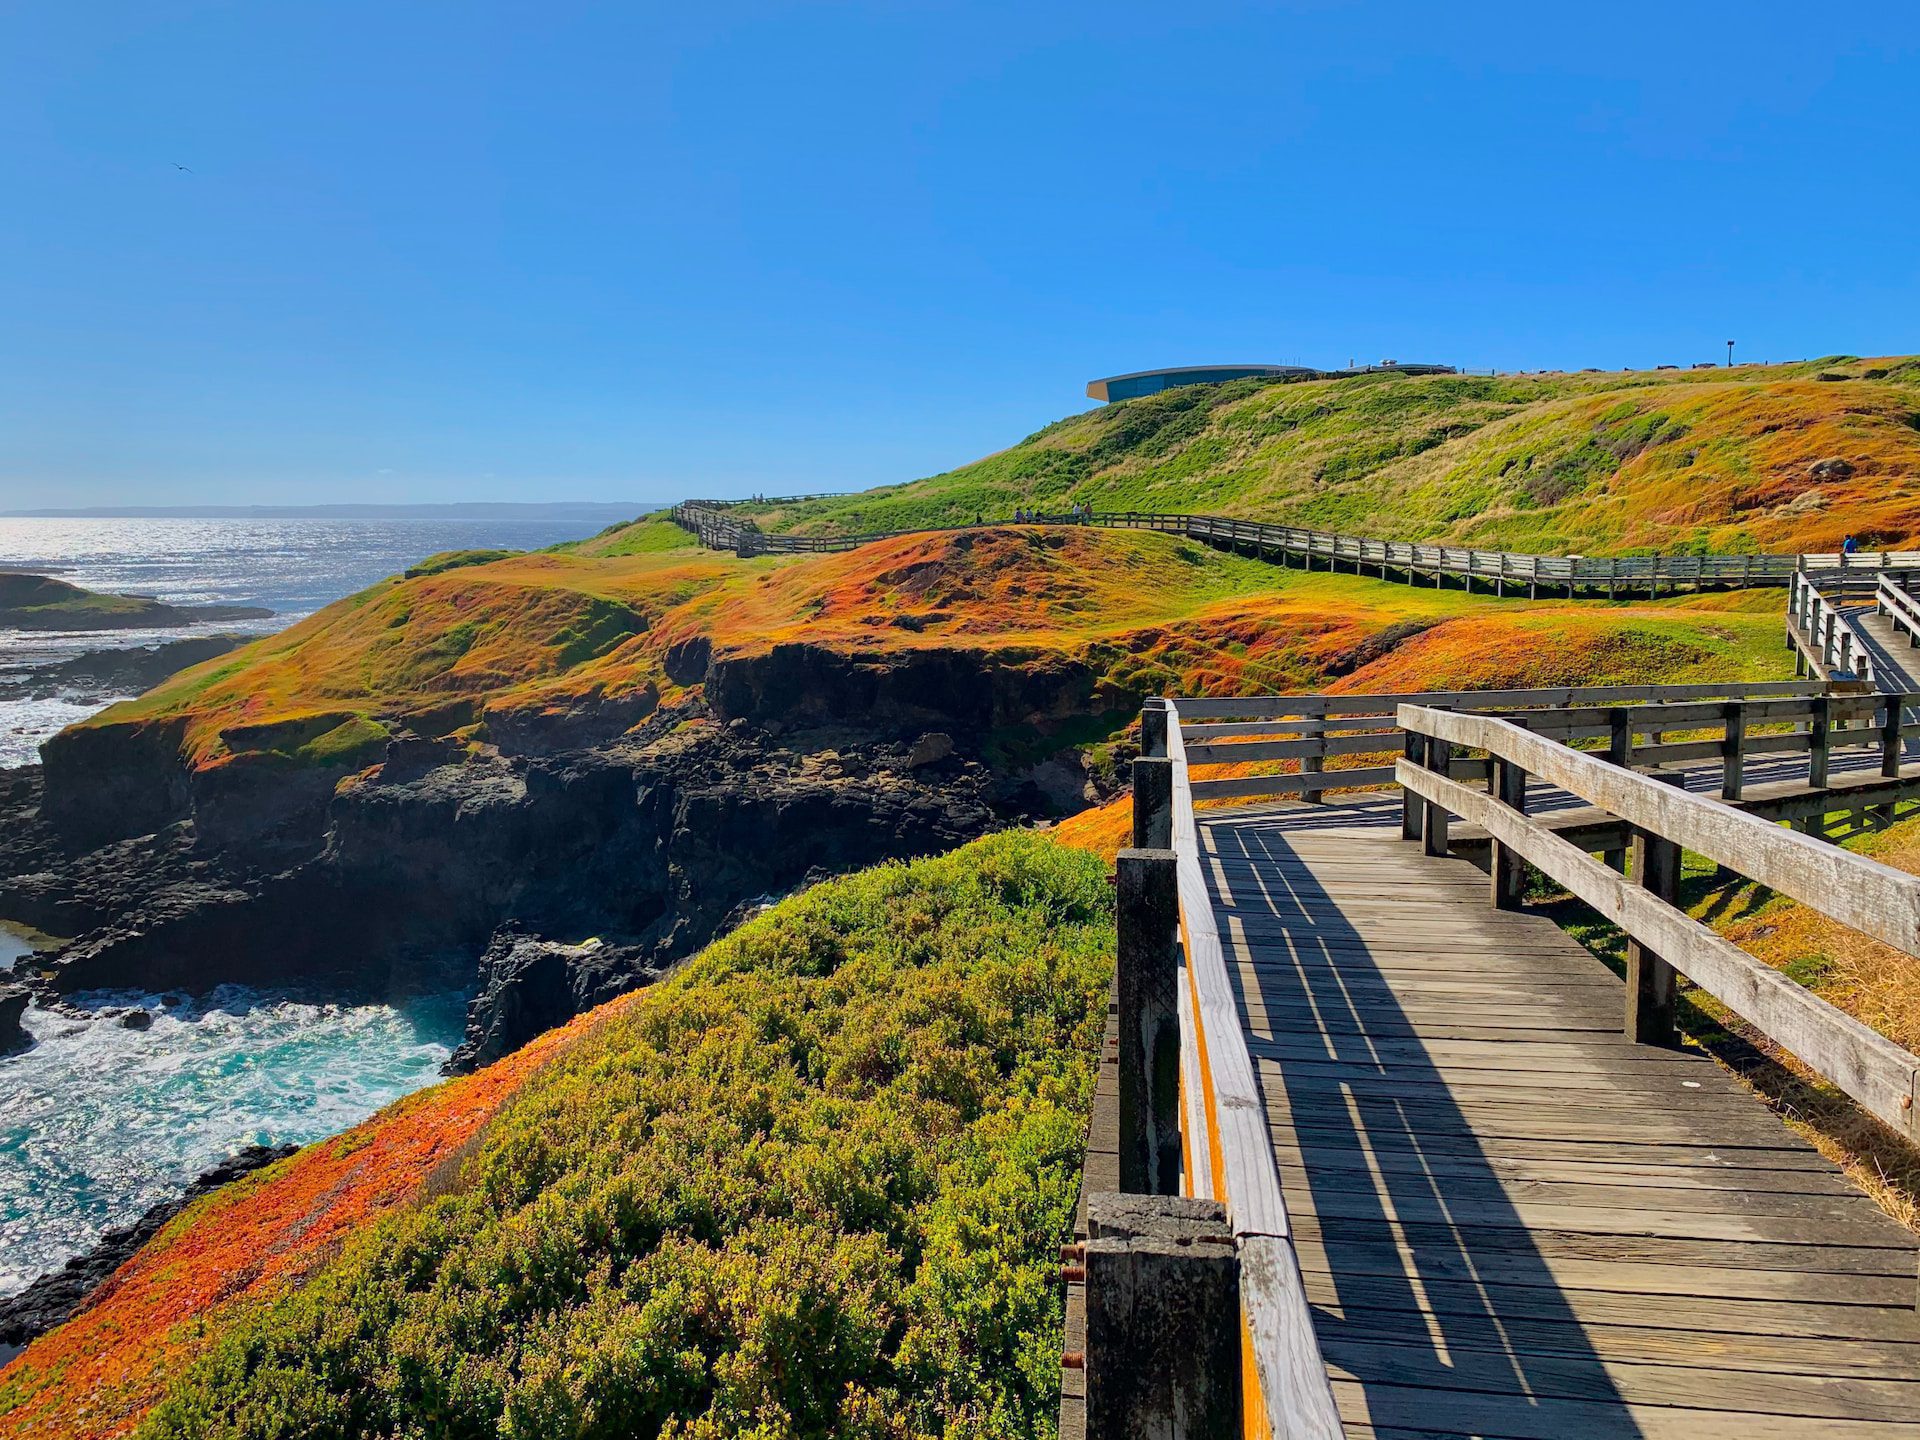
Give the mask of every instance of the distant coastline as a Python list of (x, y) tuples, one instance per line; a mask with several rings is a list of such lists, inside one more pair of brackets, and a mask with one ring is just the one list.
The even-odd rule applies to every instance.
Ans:
[(376, 504), (152, 506), (41, 508), (0, 511), (0, 518), (127, 519), (415, 519), (450, 520), (576, 519), (606, 523), (635, 518), (670, 503), (657, 501), (622, 502), (467, 502), (436, 504)]

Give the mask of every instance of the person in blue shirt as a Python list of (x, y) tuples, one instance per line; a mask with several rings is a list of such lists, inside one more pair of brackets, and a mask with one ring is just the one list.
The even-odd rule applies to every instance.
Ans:
[(1843, 539), (1841, 553), (1845, 556), (1850, 556), (1858, 552), (1859, 547), (1856, 538), (1850, 534)]

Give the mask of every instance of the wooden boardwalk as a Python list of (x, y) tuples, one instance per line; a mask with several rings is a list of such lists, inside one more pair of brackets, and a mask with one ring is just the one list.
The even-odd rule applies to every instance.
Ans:
[(1429, 857), (1397, 836), (1397, 808), (1283, 805), (1200, 812), (1201, 859), (1269, 1125), (1313, 1320), (1348, 1436), (1641, 1437), (1920, 1436), (1920, 1349), (1915, 1240), (1706, 1056), (1633, 1044), (1622, 1035), (1622, 981), (1543, 915), (1490, 909), (1487, 877), (1463, 859)]

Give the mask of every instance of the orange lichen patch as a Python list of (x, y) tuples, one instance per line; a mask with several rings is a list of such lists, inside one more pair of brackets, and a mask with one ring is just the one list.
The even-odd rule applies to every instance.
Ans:
[(1063, 637), (1113, 633), (1188, 613), (1223, 592), (1250, 592), (1258, 582), (1236, 566), (1194, 544), (1147, 533), (1087, 529), (1002, 526), (963, 531), (902, 536), (763, 573), (753, 584), (728, 587), (684, 607), (659, 628), (664, 643), (699, 635), (724, 648), (750, 653), (793, 641), (864, 648), (906, 648), (935, 640), (1051, 643)]
[(1779, 648), (1777, 619), (1760, 615), (1674, 610), (1653, 606), (1622, 608), (1586, 605), (1547, 605), (1502, 611), (1433, 627), (1328, 687), (1333, 693), (1369, 693), (1439, 689), (1496, 689), (1570, 685), (1697, 683), (1754, 678), (1756, 662), (1764, 666), (1766, 648)]
[(1048, 833), (1051, 838), (1066, 846), (1087, 851), (1112, 861), (1119, 850), (1132, 844), (1132, 809), (1130, 796), (1123, 795), (1105, 804), (1085, 810), (1058, 823)]
[(451, 1178), (480, 1132), (533, 1071), (589, 1027), (636, 997), (626, 997), (546, 1035), (495, 1065), (401, 1100), (357, 1128), (318, 1144), (195, 1203), (114, 1274), (79, 1315), (35, 1342), (0, 1372), (0, 1435), (12, 1440), (90, 1440), (127, 1434), (183, 1363), (204, 1347), (214, 1318), (228, 1307), (257, 1302), (306, 1278), (358, 1228)]
[[(191, 766), (327, 764), (345, 775), (379, 762), (392, 730), (483, 741), (512, 736), (517, 721), (594, 711), (618, 732), (678, 703), (701, 683), (709, 657), (751, 658), (791, 644), (813, 645), (878, 666), (919, 651), (965, 649), (982, 674), (1072, 669), (1091, 677), (1082, 706), (1088, 716), (1128, 708), (1141, 695), (1467, 686), (1601, 677), (1648, 662), (1671, 673), (1720, 646), (1743, 625), (1778, 626), (1775, 618), (1637, 607), (1510, 601), (1325, 573), (1302, 574), (1163, 534), (1075, 527), (997, 527), (897, 537), (845, 553), (747, 561), (706, 551), (656, 550), (600, 557), (555, 553), (467, 563), (376, 586), (264, 642), (183, 675), (141, 700), (107, 710), (86, 728), (167, 726)], [(1712, 663), (1737, 673), (1752, 657), (1721, 655)]]
[(141, 700), (113, 707), (86, 723), (92, 729), (184, 722), (183, 756), (202, 770), (268, 751), (296, 762), (377, 760), (386, 731), (402, 726), (426, 735), (478, 735), (492, 717), (641, 697), (640, 715), (698, 685), (707, 654), (751, 655), (796, 642), (872, 657), (960, 645), (1012, 666), (1086, 661), (1122, 688), (1145, 666), (1171, 680), (1209, 687), (1306, 682), (1324, 673), (1325, 660), (1291, 642), (1312, 633), (1334, 658), (1404, 611), (1453, 613), (1484, 601), (1293, 573), (1162, 534), (1001, 526), (968, 532), (897, 537), (853, 552), (746, 562), (713, 552), (653, 551), (599, 558), (576, 554), (515, 556), (381, 583), (237, 654), (184, 673)]
[[(1798, 972), (1822, 997), (1904, 1047), (1920, 1050), (1920, 959), (1860, 933), (1804, 905), (1773, 898), (1754, 913), (1720, 921), (1718, 928), (1742, 947), (1775, 966)], [(1856, 846), (1878, 862), (1920, 876), (1920, 822), (1910, 820)]]
[(184, 753), (193, 764), (204, 767), (245, 752), (284, 723), (317, 712), (344, 712), (401, 721), (430, 733), (472, 722), (481, 703), (497, 703), (524, 694), (537, 703), (560, 680), (573, 695), (620, 695), (663, 679), (644, 637), (658, 617), (708, 588), (742, 578), (740, 563), (720, 554), (674, 552), (595, 559), (546, 554), (524, 555), (376, 585), (244, 650), (185, 672), (144, 698), (103, 712), (94, 725), (135, 724), (180, 715), (188, 717)]

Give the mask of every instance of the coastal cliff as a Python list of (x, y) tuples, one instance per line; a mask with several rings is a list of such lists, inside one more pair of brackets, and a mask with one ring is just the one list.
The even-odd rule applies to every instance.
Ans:
[[(228, 981), (384, 996), (458, 988), (474, 996), (451, 1081), (191, 1205), (0, 1377), (0, 1434), (51, 1435), (83, 1403), (89, 1434), (281, 1433), (260, 1399), (314, 1352), (316, 1327), (342, 1306), (391, 1302), (381, 1258), (404, 1240), (447, 1255), (446, 1287), (510, 1254), (524, 1224), (572, 1226), (573, 1250), (726, 1299), (711, 1331), (673, 1341), (701, 1358), (673, 1412), (745, 1425), (780, 1410), (737, 1409), (722, 1356), (770, 1339), (728, 1277), (766, 1269), (792, 1303), (863, 1306), (890, 1339), (858, 1351), (834, 1393), (878, 1396), (832, 1418), (849, 1434), (893, 1404), (944, 1416), (962, 1360), (941, 1347), (944, 1330), (990, 1325), (1000, 1347), (976, 1397), (1004, 1419), (1038, 1413), (1057, 1369), (1057, 1318), (1037, 1292), (1077, 1170), (1089, 1026), (1105, 981), (1090, 929), (1105, 924), (1099, 866), (1032, 835), (990, 835), (1077, 813), (1056, 834), (1108, 853), (1125, 838), (1121, 807), (1139, 701), (1152, 694), (1391, 690), (1759, 678), (1782, 673), (1777, 594), (1701, 596), (1632, 604), (1508, 599), (1286, 570), (1161, 534), (1016, 525), (897, 536), (849, 552), (749, 559), (701, 550), (672, 525), (647, 518), (548, 552), (438, 555), (272, 636), (205, 662), (55, 738), (39, 768), (0, 776), (0, 915), (70, 939), (21, 967), (45, 1003), (101, 986), (201, 992)], [(571, 1355), (645, 1319), (597, 1289), (585, 1313), (568, 1301), (534, 1307)], [(414, 1315), (418, 1374), (454, 1365), (447, 1312)], [(340, 1355), (333, 1398), (422, 1410)], [(794, 1193), (821, 1202), (802, 1244), (772, 1221)], [(824, 531), (846, 506), (766, 516), (768, 522)], [(1001, 1271), (969, 1270), (985, 1232), (1007, 1242)], [(1065, 922), (1076, 958), (1062, 971), (1046, 937)], [(599, 1189), (613, 1147), (642, 1159)], [(873, 1176), (929, 1180), (907, 1202)], [(913, 1118), (897, 1135), (872, 1117), (901, 1104)], [(474, 1424), (500, 1421), (492, 1394), (474, 1397)], [(798, 1375), (821, 1351), (814, 1337), (787, 1358)], [(1155, 439), (1144, 431), (1125, 474), (1147, 466)], [(962, 1292), (994, 1296), (991, 1318), (953, 1299)], [(547, 1351), (499, 1383), (530, 1384)], [(844, 1149), (849, 1115), (873, 1124)]]

